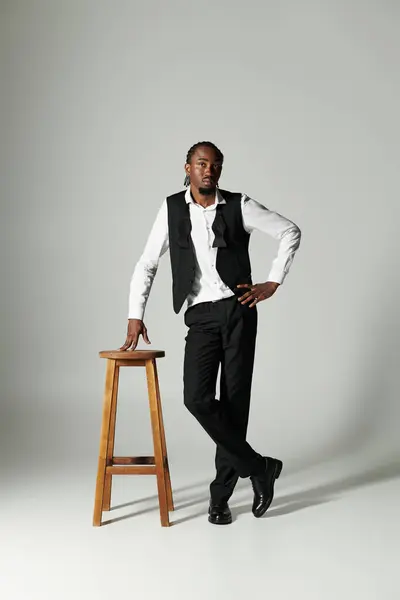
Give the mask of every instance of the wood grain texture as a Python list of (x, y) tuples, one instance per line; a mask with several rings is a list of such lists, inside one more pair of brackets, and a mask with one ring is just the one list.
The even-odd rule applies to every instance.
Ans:
[(155, 383), (157, 398), (157, 405), (159, 414), (160, 430), (161, 442), (162, 446), (163, 462), (165, 473), (167, 493), (168, 507), (168, 511), (173, 511), (174, 507), (172, 491), (169, 468), (167, 453), (167, 449), (165, 435), (162, 406), (159, 383), (158, 377), (158, 373), (156, 361), (154, 359), (154, 373)]
[(161, 526), (166, 527), (170, 526), (168, 510), (168, 499), (166, 478), (164, 456), (161, 438), (161, 430), (160, 415), (159, 411), (155, 369), (155, 359), (146, 361), (146, 369), (151, 423), (153, 436), (154, 452), (156, 468), (158, 493), (159, 501)]
[(155, 464), (155, 460), (153, 456), (143, 456), (141, 457), (114, 457), (112, 465), (144, 465), (148, 464), (153, 465)]
[[(115, 367), (112, 394), (110, 416), (110, 420), (109, 435), (107, 449), (107, 459), (106, 464), (110, 465), (112, 462), (114, 451), (116, 421), (117, 407), (117, 401), (119, 378), (119, 367), (117, 364)], [(106, 511), (110, 511), (111, 501), (112, 479), (112, 474), (106, 470), (103, 499), (103, 505), (102, 510)]]
[(93, 519), (93, 526), (100, 526), (101, 524), (104, 493), (107, 459), (107, 450), (109, 441), (111, 417), (111, 410), (116, 367), (114, 360), (107, 360), (105, 388), (104, 392), (102, 418), (98, 464), (95, 495), (95, 501)]
[(106, 468), (107, 474), (118, 475), (156, 475), (156, 465), (151, 465), (119, 465), (115, 466), (109, 466)]
[[(164, 351), (137, 351), (133, 352), (103, 351), (99, 355), (107, 359), (105, 385), (103, 403), (99, 453), (93, 519), (93, 525), (99, 527), (102, 523), (102, 511), (111, 510), (112, 475), (156, 475), (159, 501), (161, 526), (166, 527), (170, 526), (169, 516), (168, 512), (174, 510), (163, 419), (159, 385), (156, 362), (156, 358), (165, 356)], [(146, 370), (149, 403), (154, 450), (154, 456), (115, 457), (114, 453), (119, 377), (120, 366), (143, 366)]]
[(114, 359), (127, 360), (131, 361), (140, 360), (146, 360), (165, 357), (165, 352), (160, 350), (138, 350), (132, 351), (108, 350), (98, 352), (101, 358)]

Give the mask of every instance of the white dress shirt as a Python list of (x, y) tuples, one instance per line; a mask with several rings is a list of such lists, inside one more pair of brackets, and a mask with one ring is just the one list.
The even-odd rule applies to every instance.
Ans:
[[(191, 235), (195, 251), (196, 265), (195, 280), (190, 294), (187, 299), (187, 307), (206, 301), (216, 301), (234, 295), (233, 291), (224, 284), (216, 269), (217, 248), (212, 247), (215, 236), (212, 227), (216, 212), (217, 203), (227, 203), (218, 190), (213, 204), (205, 208), (193, 200), (188, 187), (185, 196), (186, 201), (189, 205), (190, 217), (192, 226)], [(241, 206), (244, 228), (249, 234), (254, 230), (262, 231), (280, 241), (277, 254), (273, 261), (267, 280), (282, 284), (290, 268), (296, 251), (300, 245), (301, 232), (298, 226), (278, 213), (271, 210), (242, 193)], [(169, 249), (168, 216), (167, 200), (163, 201), (152, 228), (143, 252), (135, 267), (130, 284), (128, 318), (143, 319), (147, 301), (158, 267), (160, 257)]]

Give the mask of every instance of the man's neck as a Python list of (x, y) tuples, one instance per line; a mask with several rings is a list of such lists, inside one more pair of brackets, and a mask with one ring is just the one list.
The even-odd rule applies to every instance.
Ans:
[(210, 195), (204, 195), (199, 192), (200, 191), (191, 187), (190, 192), (191, 196), (195, 202), (205, 208), (209, 206), (214, 204), (216, 201), (216, 190), (214, 194)]

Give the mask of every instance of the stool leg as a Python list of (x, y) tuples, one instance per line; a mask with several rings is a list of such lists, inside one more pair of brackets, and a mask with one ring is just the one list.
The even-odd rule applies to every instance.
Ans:
[(155, 384), (157, 395), (157, 404), (159, 415), (161, 437), (163, 457), (163, 462), (165, 473), (167, 493), (168, 503), (168, 511), (174, 511), (174, 507), (172, 491), (168, 459), (164, 425), (161, 399), (159, 386), (158, 373), (157, 368), (156, 361), (154, 361)]
[[(114, 454), (115, 432), (116, 423), (117, 401), (119, 377), (119, 371), (120, 367), (116, 365), (114, 376), (112, 395), (111, 405), (109, 438), (107, 448), (107, 464), (112, 464)], [(106, 473), (105, 480), (102, 511), (110, 511), (111, 501), (112, 479), (112, 475)]]
[(95, 499), (93, 521), (93, 526), (100, 526), (101, 524), (103, 502), (107, 460), (107, 451), (110, 433), (111, 413), (111, 409), (114, 383), (115, 379), (116, 361), (112, 359), (107, 359), (106, 376), (103, 404), (102, 420), (99, 451), (98, 468), (96, 483)]
[(160, 512), (161, 524), (164, 528), (170, 526), (168, 511), (168, 503), (167, 488), (164, 465), (164, 460), (162, 444), (162, 439), (160, 419), (160, 415), (158, 410), (157, 391), (155, 373), (155, 359), (146, 360), (146, 370), (151, 421), (153, 437), (155, 462), (157, 479), (158, 492)]

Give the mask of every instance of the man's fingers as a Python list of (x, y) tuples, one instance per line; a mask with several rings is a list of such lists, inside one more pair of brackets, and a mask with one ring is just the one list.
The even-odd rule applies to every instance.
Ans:
[(238, 288), (250, 288), (253, 286), (250, 284), (239, 284), (235, 287)]
[[(244, 295), (239, 298), (239, 302), (245, 299), (247, 299), (248, 302), (252, 297), (255, 297), (256, 288), (254, 288), (252, 289), (244, 294)], [(243, 301), (242, 303), (244, 303)]]
[(248, 303), (256, 298), (255, 294), (253, 293), (251, 293), (242, 303), (241, 301), (242, 305), (243, 305)]
[(150, 339), (149, 341), (147, 330), (145, 326), (143, 329), (143, 331), (142, 335), (144, 340), (147, 344), (151, 344)]
[(139, 334), (132, 336), (132, 345), (130, 349), (132, 351), (134, 351), (135, 350), (138, 343)]
[(130, 332), (128, 327), (128, 334), (124, 345), (120, 347), (120, 351), (130, 350), (132, 351), (136, 349), (140, 336), (142, 336), (145, 343), (147, 344), (151, 344), (151, 341), (149, 339), (147, 329), (145, 325), (143, 323), (138, 327), (133, 328)]
[(250, 293), (251, 295), (251, 291), (248, 291), (238, 298), (239, 302), (240, 301), (249, 296)]
[(132, 342), (132, 338), (128, 337), (125, 342), (123, 346), (120, 347), (120, 350), (123, 351), (127, 350), (131, 344)]
[(120, 348), (121, 351), (130, 350), (130, 351), (135, 349), (137, 345), (138, 337), (139, 336), (129, 336), (127, 339), (127, 340), (124, 345)]
[(259, 292), (256, 287), (242, 297), (245, 300), (241, 301), (242, 305), (247, 304), (250, 302), (252, 302), (249, 307), (253, 307), (258, 303), (261, 301), (266, 299), (266, 297), (264, 293), (263, 292)]
[(252, 302), (248, 308), (254, 307), (258, 303), (263, 300), (267, 299), (271, 294), (265, 293), (265, 291), (261, 291), (262, 287), (260, 284), (253, 285), (249, 284), (239, 284), (235, 287), (240, 288), (251, 288), (249, 292), (244, 293), (241, 297), (238, 298), (242, 305), (249, 304), (247, 303)]
[(254, 298), (254, 302), (249, 306), (249, 308), (253, 307), (261, 301), (265, 300), (267, 298), (264, 294), (260, 294)]

